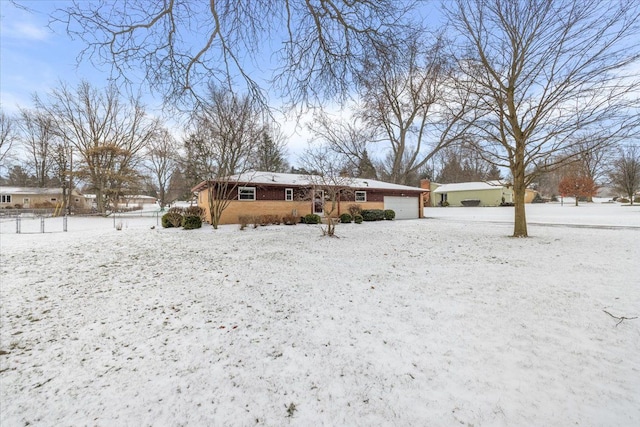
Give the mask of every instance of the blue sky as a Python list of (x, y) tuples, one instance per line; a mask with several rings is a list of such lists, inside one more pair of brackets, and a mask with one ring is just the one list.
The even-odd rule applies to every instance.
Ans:
[(31, 97), (34, 92), (44, 95), (62, 81), (74, 84), (82, 79), (87, 79), (101, 88), (107, 83), (108, 73), (102, 72), (89, 63), (77, 65), (76, 57), (83, 45), (79, 42), (74, 42), (64, 33), (64, 29), (58, 27), (55, 32), (48, 28), (49, 14), (58, 6), (68, 2), (46, 1), (21, 1), (20, 3), (31, 9), (31, 13), (19, 8), (8, 1), (0, 0), (0, 102), (3, 110), (10, 113), (15, 112), (18, 105), (25, 107), (31, 106)]
[[(68, 6), (71, 2), (63, 0), (17, 0), (24, 8), (18, 7), (8, 0), (0, 0), (0, 105), (4, 112), (11, 114), (18, 112), (18, 107), (31, 107), (33, 94), (36, 93), (43, 97), (54, 88), (58, 87), (61, 81), (73, 86), (84, 78), (98, 88), (105, 87), (109, 80), (109, 69), (100, 70), (87, 61), (77, 64), (78, 55), (85, 46), (81, 41), (74, 41), (66, 33), (63, 25), (58, 24), (48, 27), (51, 13), (57, 9)], [(295, 155), (305, 147), (310, 136), (303, 123), (282, 120), (283, 131), (289, 142), (290, 159), (295, 163)], [(148, 95), (142, 97), (150, 114), (160, 114), (161, 101)], [(426, 12), (432, 19), (437, 16), (437, 3), (435, 0)], [(175, 136), (181, 136), (183, 132), (180, 126), (172, 125)]]

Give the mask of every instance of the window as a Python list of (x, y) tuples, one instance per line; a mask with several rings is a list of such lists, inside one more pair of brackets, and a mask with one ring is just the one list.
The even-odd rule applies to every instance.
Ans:
[(4, 203), (11, 203), (11, 195), (1, 195), (1, 202)]
[(293, 201), (293, 189), (289, 188), (286, 188), (285, 191), (285, 201)]
[(238, 200), (251, 201), (255, 200), (256, 198), (256, 188), (254, 187), (239, 187), (238, 192)]
[(52, 202), (56, 202), (57, 200), (57, 198), (51, 198), (50, 201)]
[(365, 202), (367, 201), (366, 196), (366, 191), (355, 191), (355, 201), (358, 202)]

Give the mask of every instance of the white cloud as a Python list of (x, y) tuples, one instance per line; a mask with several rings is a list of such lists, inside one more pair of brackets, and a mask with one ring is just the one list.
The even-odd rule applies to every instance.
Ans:
[(9, 36), (17, 39), (37, 41), (46, 41), (51, 36), (51, 32), (47, 29), (29, 22), (17, 22), (10, 26), (8, 34)]

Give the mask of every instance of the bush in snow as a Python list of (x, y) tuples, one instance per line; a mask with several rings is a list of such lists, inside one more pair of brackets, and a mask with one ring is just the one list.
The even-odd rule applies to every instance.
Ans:
[(307, 214), (304, 218), (304, 222), (307, 224), (318, 224), (321, 222), (321, 218), (319, 215), (315, 214)]
[(357, 215), (354, 215), (354, 222), (357, 224), (361, 224), (363, 221), (363, 216), (359, 214), (355, 214)]
[(352, 221), (352, 216), (348, 213), (344, 213), (340, 215), (340, 222), (343, 223), (351, 223)]
[(202, 220), (200, 216), (189, 215), (185, 215), (182, 220), (182, 225), (185, 230), (189, 230), (194, 229), (201, 228), (202, 224)]
[(394, 210), (388, 209), (389, 210), (384, 210), (384, 219), (387, 220), (392, 220), (395, 218), (395, 214), (396, 215)]
[(385, 218), (384, 211), (380, 209), (370, 209), (368, 210), (362, 210), (361, 214), (364, 221), (377, 221), (384, 220)]
[(285, 215), (282, 219), (283, 223), (286, 225), (296, 225), (299, 221), (299, 217), (298, 217), (294, 215)]
[(162, 216), (161, 220), (163, 228), (180, 227), (182, 224), (183, 217), (181, 213), (171, 211)]
[(362, 207), (356, 204), (352, 204), (348, 206), (348, 208), (349, 212), (352, 217), (356, 217), (354, 216), (359, 215), (362, 213)]

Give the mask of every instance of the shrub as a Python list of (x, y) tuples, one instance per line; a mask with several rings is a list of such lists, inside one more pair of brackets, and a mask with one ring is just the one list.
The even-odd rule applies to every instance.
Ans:
[(321, 223), (321, 218), (319, 215), (315, 214), (307, 214), (304, 218), (304, 223), (309, 224), (317, 224)]
[(387, 220), (394, 220), (396, 215), (394, 210), (388, 209), (389, 210), (384, 210), (384, 219)]
[(175, 212), (169, 212), (162, 216), (161, 221), (164, 228), (180, 227), (182, 224), (183, 218), (182, 214), (174, 211)]
[(361, 224), (363, 221), (363, 216), (359, 214), (355, 214), (357, 215), (354, 215), (354, 222), (357, 224)]
[(541, 197), (540, 193), (536, 193), (531, 203), (543, 203), (545, 202), (543, 198)]
[(50, 209), (55, 207), (55, 203), (54, 205), (53, 203), (48, 201), (43, 201), (45, 202), (34, 203), (33, 208), (40, 209)]
[(630, 202), (629, 199), (622, 197), (624, 198), (619, 198), (618, 197), (617, 202), (621, 203), (625, 203), (625, 204)]
[(266, 214), (260, 216), (260, 224), (264, 226), (265, 225), (271, 225), (269, 224), (279, 225), (281, 221), (281, 219), (279, 215)]
[(184, 215), (187, 216), (196, 216), (200, 218), (203, 222), (205, 219), (205, 213), (204, 209), (198, 206), (190, 206), (184, 209)]
[(348, 206), (348, 210), (351, 216), (354, 217), (357, 215), (361, 215), (362, 213), (362, 209), (360, 205), (356, 204), (352, 204)]
[(282, 222), (286, 225), (296, 225), (299, 221), (299, 217), (298, 217), (294, 215), (285, 215), (284, 217), (283, 215)]
[(348, 213), (344, 213), (340, 215), (340, 222), (343, 223), (351, 223), (352, 221), (352, 216)]
[(202, 220), (200, 216), (190, 215), (185, 215), (182, 221), (182, 225), (185, 230), (197, 229), (202, 227)]
[(239, 216), (240, 230), (244, 230), (248, 224), (253, 223), (253, 216), (251, 215), (241, 215), (243, 216)]
[(383, 210), (377, 209), (371, 209), (367, 210), (362, 210), (361, 216), (362, 215), (364, 221), (378, 221), (383, 220), (385, 219), (384, 212)]

